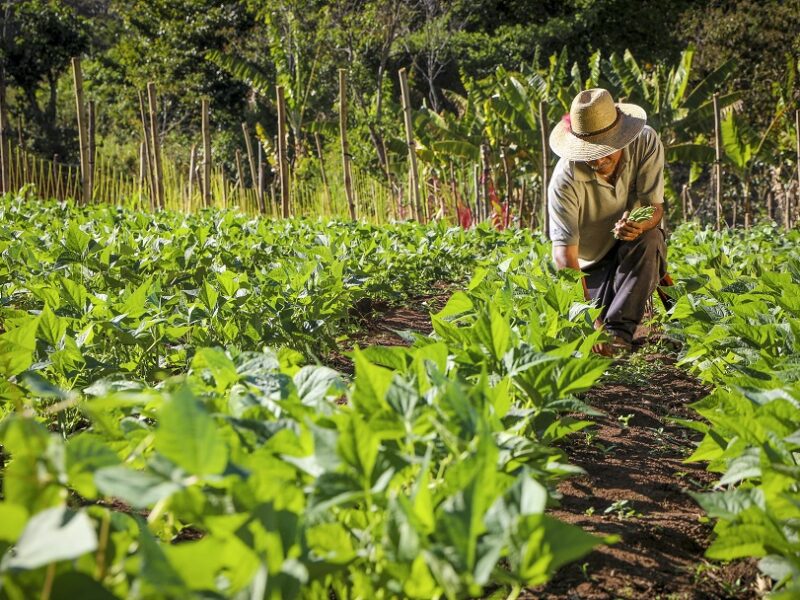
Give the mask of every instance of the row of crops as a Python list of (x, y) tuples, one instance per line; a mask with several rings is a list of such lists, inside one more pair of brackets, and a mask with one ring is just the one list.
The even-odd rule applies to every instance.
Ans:
[[(4, 597), (48, 597), (325, 597), (332, 589), (338, 598), (455, 597), (542, 583), (558, 568), (604, 541), (544, 514), (556, 482), (577, 471), (552, 443), (590, 423), (566, 416), (566, 412), (592, 412), (572, 396), (590, 387), (606, 368), (607, 360), (592, 356), (594, 308), (575, 304), (581, 290), (573, 278), (554, 279), (548, 268), (547, 247), (529, 234), (400, 225), (381, 229), (352, 224), (254, 221), (231, 213), (210, 212), (194, 216), (144, 215), (104, 208), (34, 207), (22, 199), (4, 199), (0, 243), (4, 333), (0, 337), (0, 367), (4, 374), (2, 440), (4, 467), (0, 525)], [(468, 271), (473, 278), (434, 319), (438, 337), (420, 339), (409, 349), (370, 348), (354, 352), (355, 376), (351, 381), (315, 360), (348, 331), (347, 308), (363, 297), (393, 298), (441, 280), (461, 280)]]
[[(559, 448), (598, 414), (577, 396), (597, 383), (610, 362), (589, 352), (601, 336), (591, 326), (599, 311), (584, 303), (577, 278), (551, 269), (548, 244), (529, 232), (399, 224), (378, 228), (356, 223), (255, 220), (234, 212), (206, 211), (195, 215), (143, 214), (107, 207), (78, 208), (8, 196), (0, 200), (0, 433), (2, 476), (0, 511), (0, 598), (453, 598), (486, 595), (515, 596), (611, 538), (598, 538), (545, 514), (557, 502), (556, 483), (580, 472)], [(765, 573), (798, 585), (798, 431), (800, 427), (797, 350), (800, 267), (796, 236), (762, 226), (740, 236), (684, 227), (675, 234), (671, 247), (678, 299), (669, 330), (685, 342), (684, 363), (717, 389), (696, 408), (709, 421), (686, 424), (707, 434), (694, 456), (721, 473), (720, 490), (696, 498), (718, 523), (711, 558), (760, 557)], [(326, 366), (326, 357), (357, 328), (352, 307), (372, 301), (401, 302), (443, 281), (460, 287), (432, 320), (434, 335), (416, 337), (410, 347), (355, 349), (352, 378)]]
[(706, 553), (711, 558), (724, 561), (753, 556), (759, 558), (759, 568), (781, 586), (780, 598), (796, 598), (800, 592), (800, 256), (798, 231), (787, 234), (769, 226), (747, 233), (712, 235), (707, 231), (682, 230), (672, 242), (681, 249), (681, 260), (672, 262), (681, 274), (682, 295), (673, 313), (674, 331), (685, 344), (684, 364), (716, 390), (693, 406), (704, 422), (683, 422), (704, 435), (702, 441), (689, 460), (707, 462), (709, 470), (720, 475), (718, 489), (693, 496), (715, 522), (716, 539)]

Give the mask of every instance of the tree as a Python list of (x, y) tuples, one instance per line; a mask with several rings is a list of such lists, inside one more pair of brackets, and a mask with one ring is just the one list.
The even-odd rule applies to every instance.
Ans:
[[(2, 39), (0, 43), (0, 67), (11, 83), (18, 87), (24, 99), (24, 111), (38, 131), (34, 132), (34, 148), (43, 154), (64, 153), (65, 134), (57, 128), (58, 80), (68, 67), (71, 57), (80, 55), (88, 48), (89, 40), (86, 31), (86, 23), (71, 10), (59, 3), (46, 0), (23, 0), (16, 2), (6, 2), (3, 10)], [(46, 88), (45, 100), (41, 106), (38, 93), (44, 84)]]

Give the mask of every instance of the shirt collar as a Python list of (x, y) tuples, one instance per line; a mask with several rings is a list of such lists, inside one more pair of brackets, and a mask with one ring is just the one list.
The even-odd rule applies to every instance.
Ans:
[[(570, 161), (572, 166), (573, 178), (577, 181), (598, 181), (599, 176), (582, 161)], [(630, 152), (629, 151), (629, 145), (624, 147), (618, 168), (618, 174), (620, 174), (629, 161)]]

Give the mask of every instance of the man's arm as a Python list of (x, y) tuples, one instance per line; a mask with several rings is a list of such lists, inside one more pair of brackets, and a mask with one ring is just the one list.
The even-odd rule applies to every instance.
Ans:
[[(564, 246), (554, 245), (552, 251), (553, 255), (553, 259), (558, 270), (569, 268), (579, 271), (581, 270), (578, 258), (578, 245), (568, 245)], [(584, 292), (584, 297), (587, 302), (591, 300), (585, 278), (581, 280)]]

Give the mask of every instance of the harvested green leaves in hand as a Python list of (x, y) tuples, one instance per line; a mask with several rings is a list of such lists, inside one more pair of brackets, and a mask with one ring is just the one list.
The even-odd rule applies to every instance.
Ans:
[[(655, 206), (643, 206), (635, 209), (630, 213), (626, 220), (626, 221), (641, 222), (649, 221), (653, 216), (655, 212)], [(620, 239), (617, 232), (616, 228), (612, 230), (616, 239)]]

